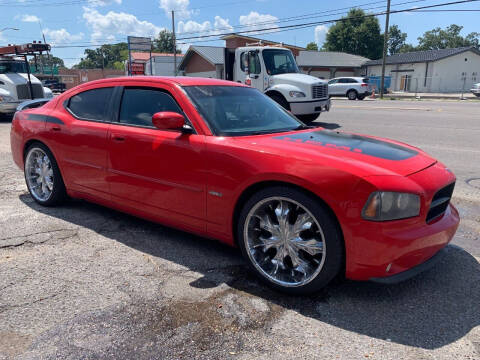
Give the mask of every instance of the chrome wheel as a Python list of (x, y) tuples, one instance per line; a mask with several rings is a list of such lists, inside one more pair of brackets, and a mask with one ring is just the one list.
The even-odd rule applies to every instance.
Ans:
[(35, 147), (28, 152), (25, 162), (25, 175), (28, 187), (33, 197), (37, 200), (44, 202), (48, 200), (52, 196), (54, 184), (54, 178), (52, 165), (51, 161), (45, 151), (39, 148)]
[(244, 240), (247, 253), (254, 266), (271, 281), (281, 286), (294, 287), (305, 285), (314, 279), (320, 272), (324, 264), (326, 251), (324, 235), (318, 222), (309, 210), (294, 200), (283, 197), (269, 197), (257, 203), (248, 213), (244, 227)]

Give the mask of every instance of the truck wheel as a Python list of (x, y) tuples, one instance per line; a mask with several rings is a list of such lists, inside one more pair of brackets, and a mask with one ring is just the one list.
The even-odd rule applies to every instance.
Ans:
[(290, 110), (290, 107), (288, 103), (285, 98), (281, 95), (274, 93), (272, 94), (268, 94), (269, 97), (276, 102), (281, 105), (284, 109), (289, 110)]
[(346, 95), (349, 100), (355, 100), (357, 97), (357, 92), (354, 90), (349, 90)]
[(320, 113), (318, 113), (314, 114), (298, 115), (296, 117), (301, 121), (305, 123), (306, 124), (308, 124), (316, 120), (320, 115)]
[(341, 234), (335, 221), (325, 207), (317, 200), (298, 189), (282, 186), (275, 186), (261, 190), (253, 195), (245, 204), (241, 212), (236, 231), (239, 246), (244, 257), (252, 270), (268, 285), (284, 292), (297, 295), (315, 292), (327, 285), (340, 271), (343, 261), (343, 242)]

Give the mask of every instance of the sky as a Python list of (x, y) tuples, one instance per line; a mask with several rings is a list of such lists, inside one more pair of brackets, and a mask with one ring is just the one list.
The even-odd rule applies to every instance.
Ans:
[[(359, 7), (371, 12), (379, 12), (385, 9), (386, 1), (372, 0), (339, 0), (333, 1), (315, 0), (123, 0), (0, 0), (0, 45), (11, 43), (19, 44), (42, 39), (42, 29), (48, 43), (52, 45), (52, 54), (63, 58), (67, 67), (77, 63), (84, 54), (86, 46), (93, 48), (98, 44), (126, 41), (128, 35), (153, 37), (164, 28), (172, 29), (171, 10), (175, 10), (175, 26), (178, 38), (202, 35), (213, 35), (235, 31), (255, 30), (267, 27), (271, 29), (267, 32), (245, 34), (253, 36), (301, 46), (313, 41), (322, 46), (330, 24), (318, 24), (299, 29), (278, 32), (279, 27), (300, 23), (317, 22), (336, 19), (346, 14), (351, 7)], [(391, 14), (390, 24), (397, 24), (403, 32), (408, 34), (407, 42), (416, 44), (418, 36), (435, 27), (445, 27), (453, 23), (464, 26), (463, 35), (476, 31), (480, 32), (479, 12), (420, 12)], [(448, 0), (392, 0), (392, 10), (405, 9), (443, 3)], [(190, 44), (223, 46), (224, 42), (213, 37), (201, 39), (179, 40), (179, 47), (185, 51)], [(480, 9), (480, 2), (472, 2), (436, 9)], [(378, 16), (383, 30), (385, 21), (385, 16)], [(10, 29), (1, 31), (5, 27), (19, 28), (18, 32)], [(291, 19), (299, 16), (303, 18)]]

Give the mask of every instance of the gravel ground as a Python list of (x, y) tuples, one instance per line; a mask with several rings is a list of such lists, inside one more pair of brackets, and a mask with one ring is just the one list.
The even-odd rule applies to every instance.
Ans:
[[(238, 251), (214, 242), (81, 201), (72, 201), (59, 208), (43, 208), (35, 204), (26, 190), (22, 174), (13, 164), (10, 153), (8, 121), (0, 125), (0, 359), (284, 359), (480, 359), (480, 211), (480, 190), (467, 184), (467, 180), (480, 176), (479, 147), (476, 141), (480, 132), (478, 117), (480, 105), (476, 106), (476, 123), (470, 107), (464, 112), (453, 110), (457, 124), (442, 122), (449, 114), (449, 105), (434, 118), (426, 117), (428, 104), (414, 105), (404, 102), (395, 109), (380, 109), (388, 105), (378, 102), (368, 105), (336, 101), (331, 113), (321, 119), (345, 129), (398, 138), (416, 145), (428, 145), (427, 150), (448, 164), (460, 177), (453, 201), (462, 214), (462, 224), (446, 256), (435, 268), (399, 285), (387, 286), (364, 282), (336, 282), (314, 297), (290, 297), (271, 291), (258, 282), (246, 268)], [(428, 136), (409, 124), (422, 118), (421, 129), (440, 123), (453, 128), (443, 131), (435, 130)], [(451, 146), (464, 155), (451, 157), (442, 146)], [(403, 121), (397, 130), (392, 125), (395, 119)], [(455, 131), (465, 132), (454, 141)], [(469, 157), (478, 159), (468, 165)], [(438, 147), (436, 154), (429, 142)]]

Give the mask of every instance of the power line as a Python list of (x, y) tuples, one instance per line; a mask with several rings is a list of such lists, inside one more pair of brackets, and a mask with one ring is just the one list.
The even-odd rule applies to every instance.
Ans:
[[(272, 27), (268, 28), (256, 29), (241, 31), (236, 33), (232, 32), (217, 34), (211, 34), (200, 36), (195, 36), (178, 38), (177, 40), (185, 40), (203, 38), (209, 37), (244, 34), (248, 33), (266, 31), (272, 30), (293, 28), (302, 27), (313, 27), (313, 26), (331, 23), (339, 21), (343, 21), (353, 19), (358, 19), (370, 17), (380, 16), (386, 14), (386, 12), (378, 12), (380, 13), (368, 14), (361, 16), (340, 18), (329, 20), (321, 21), (298, 24), (289, 25)], [(430, 5), (414, 8), (416, 9), (410, 9), (394, 10), (390, 11), (391, 14), (396, 13), (411, 12), (417, 10), (425, 9), (443, 6), (466, 3), (476, 2), (480, 1), (480, 0), (461, 0), (459, 1), (454, 1), (440, 4)]]

